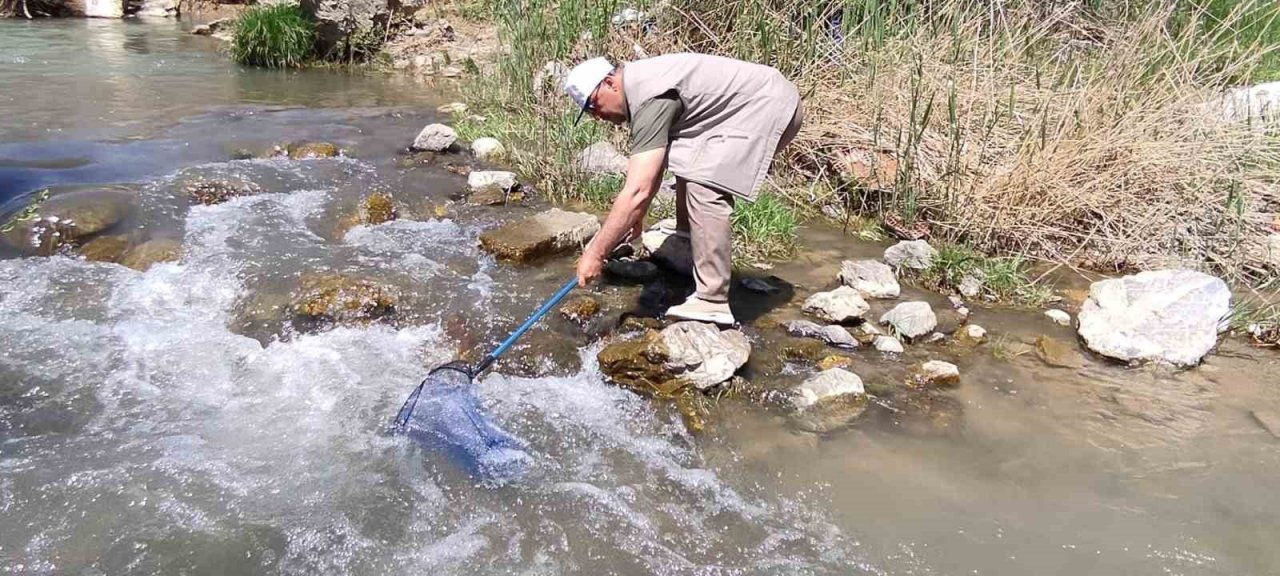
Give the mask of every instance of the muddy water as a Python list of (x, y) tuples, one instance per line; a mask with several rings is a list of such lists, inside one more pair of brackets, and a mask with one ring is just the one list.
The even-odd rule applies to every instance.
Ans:
[[(530, 441), (539, 463), (528, 481), (500, 488), (478, 486), (452, 468), (384, 433), (387, 420), (427, 368), (457, 355), (459, 346), (490, 346), (572, 270), (568, 260), (522, 270), (494, 263), (474, 248), (478, 232), (538, 209), (469, 208), (451, 199), (464, 183), (443, 165), (463, 158), (411, 162), (397, 153), (432, 116), (439, 91), (404, 78), (313, 71), (278, 73), (240, 70), (226, 63), (206, 39), (187, 36), (171, 25), (71, 21), (0, 23), (0, 183), (7, 198), (50, 186), (55, 194), (109, 184), (135, 191), (140, 201), (127, 226), (138, 238), (173, 237), (183, 242), (183, 259), (141, 271), (68, 257), (0, 259), (0, 571), (19, 574), (225, 573), (666, 574), (1267, 574), (1280, 573), (1280, 499), (1274, 488), (1280, 444), (1252, 420), (1250, 409), (1280, 407), (1276, 358), (1230, 342), (1197, 371), (1121, 368), (1088, 356), (1082, 369), (1050, 368), (1018, 344), (1041, 335), (1072, 337), (1034, 312), (974, 309), (997, 342), (971, 350), (944, 343), (909, 348), (902, 359), (857, 350), (855, 370), (870, 384), (892, 386), (918, 361), (947, 358), (962, 367), (963, 386), (930, 399), (925, 410), (883, 399), (852, 428), (824, 434), (806, 433), (779, 408), (730, 397), (715, 404), (707, 433), (690, 436), (675, 411), (601, 382), (588, 336), (562, 320), (547, 322), (477, 392), (497, 419)], [(785, 389), (812, 368), (767, 363), (768, 322), (791, 314), (781, 303), (829, 284), (842, 257), (877, 254), (881, 247), (851, 242), (830, 229), (806, 230), (807, 254), (772, 271), (791, 285), (780, 298), (736, 293), (734, 303), (759, 346), (749, 372), (761, 388)], [(384, 282), (402, 292), (397, 322), (305, 334), (271, 312), (305, 273), (337, 272)], [(347, 159), (229, 161), (232, 152), (300, 140), (331, 140), (349, 151)], [(191, 206), (182, 184), (201, 177), (252, 179), (264, 192), (213, 206)], [(402, 206), (402, 220), (340, 232), (336, 224), (371, 190), (389, 190)], [(652, 302), (639, 287), (617, 285), (597, 290), (613, 314)], [(912, 292), (943, 308), (941, 296)]]

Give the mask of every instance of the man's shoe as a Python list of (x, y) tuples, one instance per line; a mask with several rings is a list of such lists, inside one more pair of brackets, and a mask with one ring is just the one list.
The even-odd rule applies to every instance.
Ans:
[(728, 326), (735, 324), (735, 320), (727, 303), (716, 303), (703, 300), (695, 296), (690, 296), (684, 303), (670, 308), (666, 311), (666, 317), (670, 319), (687, 320), (714, 323), (719, 325)]

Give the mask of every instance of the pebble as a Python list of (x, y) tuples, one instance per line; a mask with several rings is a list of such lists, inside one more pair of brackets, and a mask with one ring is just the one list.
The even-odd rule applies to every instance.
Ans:
[(1044, 315), (1049, 318), (1057, 324), (1064, 326), (1070, 326), (1071, 322), (1071, 318), (1070, 314), (1064, 311), (1056, 309), (1045, 310)]

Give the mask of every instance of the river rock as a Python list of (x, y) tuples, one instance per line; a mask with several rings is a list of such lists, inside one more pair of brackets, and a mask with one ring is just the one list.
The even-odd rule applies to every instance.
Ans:
[(412, 150), (419, 151), (441, 152), (449, 149), (457, 139), (456, 131), (447, 125), (436, 123), (425, 126), (416, 137), (411, 147)]
[(750, 343), (742, 332), (735, 330), (719, 330), (715, 325), (696, 322), (681, 322), (669, 326), (660, 332), (649, 330), (640, 339), (617, 343), (605, 347), (598, 355), (600, 369), (613, 381), (639, 391), (669, 396), (686, 386), (693, 386), (700, 390), (710, 388), (729, 380), (738, 369), (745, 364), (750, 354)]
[(88, 261), (99, 262), (117, 262), (122, 258), (130, 243), (129, 238), (125, 235), (106, 235), (93, 238), (79, 247), (78, 253)]
[(128, 250), (119, 262), (129, 268), (140, 271), (146, 271), (156, 263), (176, 261), (180, 258), (182, 245), (178, 240), (169, 238), (154, 238), (132, 248)]
[(749, 291), (761, 294), (770, 295), (779, 293), (781, 289), (769, 281), (762, 278), (752, 277), (747, 277), (740, 280), (740, 285)]
[(918, 270), (923, 270), (929, 268), (939, 253), (924, 240), (912, 240), (910, 241), (902, 241), (885, 250), (884, 261), (895, 268), (908, 268)]
[(1044, 315), (1058, 325), (1066, 326), (1070, 326), (1071, 322), (1071, 318), (1070, 314), (1064, 311), (1056, 309), (1045, 310)]
[(861, 378), (855, 374), (841, 368), (833, 368), (823, 371), (809, 378), (796, 388), (792, 402), (795, 407), (802, 410), (810, 408), (826, 400), (847, 395), (865, 395), (865, 389)]
[(218, 204), (237, 197), (253, 195), (261, 192), (261, 188), (252, 182), (241, 180), (197, 178), (184, 184), (183, 189), (193, 201), (205, 205), (211, 205)]
[(500, 158), (506, 154), (505, 148), (500, 141), (495, 138), (489, 137), (481, 137), (472, 142), (471, 147), (472, 152), (475, 157), (482, 160), (488, 160)]
[(233, 24), (235, 20), (231, 18), (219, 18), (196, 26), (191, 29), (191, 34), (206, 36), (213, 36), (220, 31), (224, 30)]
[(844, 328), (838, 325), (821, 326), (815, 323), (805, 320), (791, 320), (784, 325), (789, 335), (805, 338), (816, 338), (834, 347), (846, 349), (856, 348), (858, 344), (857, 340)]
[(373, 36), (382, 37), (384, 23), (411, 16), (416, 3), (403, 3), (393, 0), (301, 0), (300, 5), (306, 16), (314, 23), (316, 36), (315, 41), (318, 54), (326, 54), (339, 47), (354, 36)]
[(987, 331), (981, 326), (974, 324), (969, 324), (959, 329), (956, 334), (957, 340), (964, 344), (973, 345), (980, 344), (986, 339)]
[(1040, 336), (1036, 341), (1035, 346), (1038, 356), (1042, 361), (1051, 366), (1075, 369), (1083, 368), (1085, 364), (1085, 358), (1072, 344), (1047, 336)]
[(64, 193), (51, 196), (37, 207), (32, 219), (15, 222), (13, 228), (2, 234), (5, 242), (27, 254), (50, 255), (63, 248), (82, 244), (92, 237), (117, 225), (131, 213), (137, 198), (135, 193), (127, 189), (105, 188), (99, 189)]
[(874, 337), (873, 343), (873, 347), (877, 350), (883, 353), (899, 354), (904, 352), (904, 348), (901, 342), (897, 339), (890, 336), (881, 335)]
[(373, 281), (337, 274), (306, 274), (299, 282), (299, 287), (293, 295), (290, 307), (296, 324), (304, 331), (312, 331), (334, 325), (350, 324), (361, 325), (393, 315), (399, 295), (393, 288)]
[(865, 298), (897, 298), (900, 294), (900, 286), (891, 268), (884, 263), (874, 260), (860, 260), (856, 261), (843, 261), (838, 278), (841, 283), (856, 290)]
[(504, 190), (496, 185), (482, 188), (468, 195), (466, 199), (468, 204), (475, 206), (498, 206), (510, 203), (518, 203), (524, 200), (524, 194), (520, 189)]
[(914, 380), (918, 385), (937, 388), (946, 387), (956, 387), (960, 382), (960, 373), (956, 365), (942, 361), (928, 361), (919, 366), (914, 376)]
[(880, 318), (880, 323), (890, 326), (900, 336), (908, 338), (917, 338), (933, 331), (937, 325), (937, 317), (928, 303), (919, 301), (900, 303)]
[(580, 169), (588, 173), (608, 175), (620, 175), (626, 172), (628, 159), (624, 156), (611, 144), (601, 140), (589, 146), (580, 152), (577, 160)]
[(829, 370), (833, 368), (839, 368), (848, 369), (852, 367), (855, 363), (854, 359), (847, 356), (837, 355), (829, 355), (822, 358), (818, 363), (819, 370)]
[(473, 191), (478, 191), (488, 187), (495, 187), (505, 192), (513, 189), (519, 185), (515, 173), (507, 171), (472, 171), (467, 175), (469, 188)]
[(633, 282), (646, 282), (657, 277), (659, 273), (657, 265), (649, 261), (624, 259), (614, 259), (606, 261), (605, 270), (612, 275)]
[(600, 313), (601, 307), (599, 300), (589, 296), (579, 296), (563, 304), (560, 309), (560, 313), (565, 319), (578, 324), (585, 324), (595, 317)]
[(827, 322), (840, 323), (859, 321), (871, 308), (857, 291), (847, 286), (841, 286), (831, 291), (812, 294), (804, 303), (801, 309)]
[(777, 348), (778, 357), (785, 361), (805, 363), (815, 363), (821, 360), (827, 353), (826, 345), (819, 340), (802, 338), (793, 338), (785, 341)]
[(691, 276), (693, 272), (693, 263), (691, 245), (687, 234), (678, 233), (676, 229), (676, 220), (672, 218), (657, 222), (642, 234), (641, 241), (647, 255), (657, 264), (677, 273), (687, 276)]
[(341, 150), (336, 144), (325, 142), (310, 142), (308, 143), (300, 143), (290, 144), (287, 148), (287, 154), (290, 159), (299, 160), (331, 158), (336, 157), (341, 155)]
[(437, 107), (437, 112), (441, 114), (455, 115), (466, 114), (469, 108), (464, 102), (451, 102)]
[(139, 8), (135, 14), (140, 18), (162, 18), (177, 17), (179, 13), (179, 9), (178, 0), (141, 0)]
[(500, 259), (518, 262), (527, 262), (537, 258), (575, 249), (588, 242), (601, 227), (595, 216), (586, 213), (568, 212), (553, 207), (547, 211), (522, 220), (510, 223), (499, 228), (482, 233), (479, 238), (482, 248)]
[(957, 288), (958, 292), (963, 296), (967, 298), (972, 298), (978, 296), (982, 290), (983, 280), (972, 274), (966, 274), (961, 279)]
[(1225, 282), (1218, 278), (1190, 270), (1160, 270), (1096, 282), (1091, 285), (1089, 295), (1078, 316), (1078, 332), (1088, 348), (1102, 355), (1124, 361), (1161, 361), (1180, 366), (1196, 365), (1217, 344), (1217, 337), (1230, 310), (1231, 294)]

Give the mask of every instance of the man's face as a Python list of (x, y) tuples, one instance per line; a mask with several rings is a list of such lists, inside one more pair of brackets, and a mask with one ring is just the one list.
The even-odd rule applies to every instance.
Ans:
[(588, 99), (590, 113), (596, 118), (616, 124), (621, 124), (627, 120), (622, 89), (622, 75), (620, 71), (615, 71), (606, 77)]

